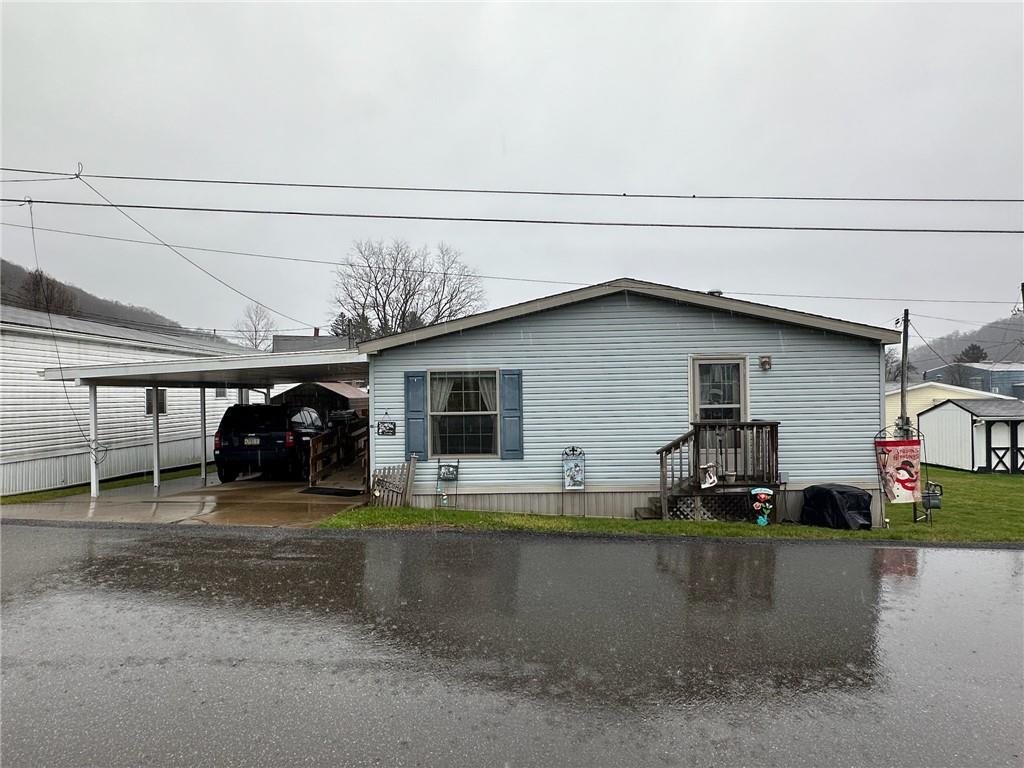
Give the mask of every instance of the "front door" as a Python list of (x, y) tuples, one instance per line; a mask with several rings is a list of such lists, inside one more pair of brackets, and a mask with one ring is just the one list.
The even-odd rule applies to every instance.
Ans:
[(746, 394), (746, 361), (742, 358), (710, 357), (706, 358), (693, 358), (691, 370), (692, 391), (691, 396), (691, 421), (699, 423), (713, 422), (720, 426), (713, 430), (702, 429), (698, 433), (698, 465), (714, 464), (720, 480), (725, 481), (745, 474), (748, 459), (741, 435), (735, 425), (744, 420), (747, 411)]

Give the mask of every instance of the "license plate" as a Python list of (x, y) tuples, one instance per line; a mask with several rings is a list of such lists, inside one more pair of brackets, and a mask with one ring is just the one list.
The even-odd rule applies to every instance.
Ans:
[(244, 440), (244, 445), (249, 446), (258, 446), (260, 443), (260, 438), (256, 437), (245, 437)]

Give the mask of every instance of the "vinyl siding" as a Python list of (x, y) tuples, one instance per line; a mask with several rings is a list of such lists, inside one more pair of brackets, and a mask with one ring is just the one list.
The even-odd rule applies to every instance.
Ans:
[[(59, 366), (53, 337), (48, 332), (5, 326), (0, 334), (0, 463), (3, 471), (2, 493), (9, 494), (88, 482), (88, 389), (68, 381), (66, 391), (60, 382), (43, 380), (38, 373), (44, 368)], [(145, 389), (102, 387), (98, 389), (99, 439), (109, 449), (101, 467), (101, 477), (107, 478), (151, 469), (152, 419), (145, 414)], [(200, 461), (199, 391), (190, 389), (167, 389), (167, 413), (160, 416), (162, 463), (167, 468)], [(194, 349), (169, 349), (83, 335), (65, 333), (56, 335), (61, 366), (189, 358), (200, 354)], [(225, 409), (237, 400), (233, 391), (219, 399), (213, 389), (207, 390), (207, 429), (212, 436)]]
[[(462, 459), (459, 492), (549, 492), (560, 487), (560, 453), (565, 446), (576, 443), (587, 451), (587, 490), (632, 491), (656, 488), (659, 471), (655, 450), (689, 429), (688, 372), (692, 355), (726, 355), (746, 357), (750, 418), (780, 421), (780, 467), (795, 484), (836, 480), (875, 482), (872, 436), (880, 428), (881, 373), (879, 347), (875, 342), (629, 294), (618, 294), (384, 351), (370, 358), (373, 419), (395, 420), (399, 431), (395, 437), (372, 437), (375, 466), (404, 461), (403, 373), (410, 370), (514, 368), (523, 370), (524, 460)], [(437, 461), (422, 462), (417, 471), (417, 492), (430, 493)], [(772, 355), (773, 370), (761, 372), (758, 361), (760, 355)]]
[[(924, 447), (926, 460), (931, 464), (959, 469), (972, 470), (972, 415), (953, 403), (948, 403), (920, 415), (917, 420), (918, 427), (925, 437)], [(984, 434), (980, 442), (984, 445)], [(983, 455), (983, 450), (977, 451)]]

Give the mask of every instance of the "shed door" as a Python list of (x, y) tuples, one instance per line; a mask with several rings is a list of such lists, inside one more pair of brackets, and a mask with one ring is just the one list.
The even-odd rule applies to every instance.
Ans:
[(1019, 472), (1021, 466), (1018, 455), (1017, 434), (1017, 424), (1013, 422), (1001, 421), (990, 421), (987, 425), (987, 440), (989, 456), (988, 466), (992, 472)]

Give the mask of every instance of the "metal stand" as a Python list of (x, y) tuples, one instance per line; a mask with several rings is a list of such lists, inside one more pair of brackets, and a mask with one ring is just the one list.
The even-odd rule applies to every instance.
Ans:
[(460, 460), (455, 460), (455, 463), (439, 461), (435, 486), (435, 508), (458, 508), (458, 489)]
[[(932, 497), (940, 497), (942, 490), (940, 485), (930, 482), (928, 478), (928, 467), (926, 459), (926, 444), (924, 435), (916, 428), (907, 423), (898, 423), (878, 431), (875, 435), (874, 440), (917, 440), (920, 444), (920, 470), (918, 480), (918, 485), (923, 501), (923, 507), (921, 511), (917, 501), (912, 502), (912, 523), (927, 521), (931, 526), (932, 522), (931, 510), (933, 503)], [(880, 462), (876, 459), (876, 467), (881, 493), (881, 502), (883, 525), (886, 519), (885, 508), (887, 501), (885, 491), (885, 480)]]

